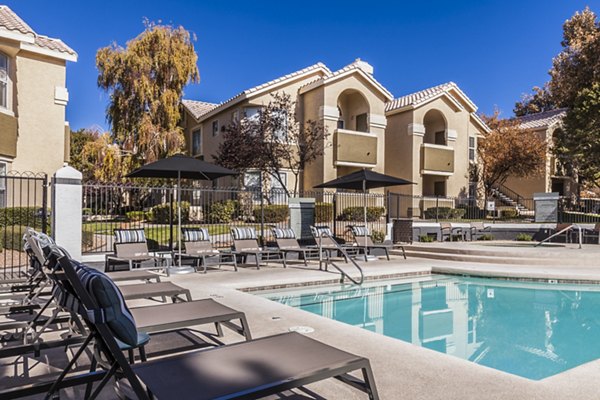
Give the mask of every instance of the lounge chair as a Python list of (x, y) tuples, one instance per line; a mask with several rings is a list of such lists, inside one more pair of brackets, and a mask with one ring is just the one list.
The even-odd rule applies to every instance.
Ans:
[[(372, 249), (380, 249), (384, 250), (386, 257), (389, 262), (390, 259), (389, 254), (389, 250), (391, 247), (391, 245), (381, 244), (375, 244), (372, 239), (369, 231), (367, 227), (361, 226), (352, 226), (351, 230), (357, 247), (363, 249), (366, 247), (368, 253), (370, 253)], [(403, 254), (405, 260), (406, 258), (404, 246), (400, 246), (401, 247)]]
[(476, 240), (479, 235), (480, 237), (484, 235), (489, 232), (491, 232), (491, 226), (485, 226), (483, 222), (470, 222), (469, 233), (469, 238), (471, 241)]
[(144, 229), (114, 229), (114, 254), (107, 254), (105, 257), (105, 271), (109, 272), (114, 264), (127, 264), (130, 270), (137, 268), (141, 268), (143, 264), (150, 262), (154, 265), (145, 268), (154, 270), (168, 268), (168, 259), (151, 254), (148, 248)]
[(234, 243), (234, 252), (244, 258), (251, 256), (255, 257), (256, 263), (256, 268), (259, 269), (261, 261), (265, 261), (266, 265), (271, 260), (281, 260), (284, 267), (287, 267), (284, 253), (277, 249), (270, 249), (261, 247), (258, 242), (258, 238), (255, 229), (252, 227), (232, 227), (231, 232)]
[(299, 259), (303, 260), (305, 265), (308, 265), (307, 261), (310, 259), (319, 259), (319, 252), (318, 248), (314, 246), (308, 247), (303, 247), (299, 244), (293, 229), (287, 228), (272, 228), (272, 232), (276, 240), (277, 247), (283, 254), (285, 259), (288, 253), (293, 253), (298, 254)]
[[(204, 228), (183, 228), (182, 233), (183, 243), (186, 251), (181, 254), (182, 261), (192, 261), (197, 271), (203, 266), (203, 272), (207, 273), (207, 258), (216, 258), (219, 268), (224, 264), (228, 264), (233, 265), (235, 271), (237, 271), (237, 260), (235, 254), (231, 252), (224, 252), (213, 248), (208, 229)], [(173, 256), (175, 258), (175, 251)]]
[(447, 236), (449, 241), (453, 241), (455, 236), (460, 236), (464, 242), (466, 235), (466, 231), (464, 228), (456, 226), (454, 224), (447, 222), (440, 222), (440, 232), (441, 236), (440, 236), (442, 243)]
[(600, 244), (600, 222), (595, 224), (595, 225), (592, 229), (586, 228), (588, 229), (583, 229), (582, 233), (583, 237), (582, 239), (584, 242), (586, 237), (591, 237), (596, 239), (598, 244)]
[(342, 244), (337, 242), (334, 238), (331, 229), (327, 226), (311, 226), (311, 232), (318, 248), (322, 250), (327, 256), (329, 259), (334, 252), (336, 254), (341, 253), (347, 263), (349, 261), (347, 256), (357, 255), (359, 251), (354, 245)]
[[(110, 370), (93, 377), (101, 381), (92, 395), (97, 394), (117, 370), (129, 383), (133, 392), (138, 399), (168, 399), (176, 396), (178, 400), (229, 399), (255, 399), (279, 393), (330, 378), (335, 378), (367, 394), (373, 400), (379, 399), (369, 360), (338, 349), (297, 333), (286, 333), (203, 351), (199, 350), (130, 365), (123, 354), (117, 340), (130, 347), (138, 346), (138, 331), (134, 321), (122, 307), (123, 300), (117, 289), (107, 297), (83, 285), (84, 273), (77, 273), (68, 258), (62, 257), (60, 263), (74, 293), (83, 305), (76, 310), (87, 323), (94, 340), (102, 345), (96, 348), (110, 363)], [(70, 363), (61, 376), (47, 391), (49, 396), (68, 383), (73, 384), (74, 377), (64, 378), (74, 363)], [(350, 371), (362, 371), (362, 380), (349, 375)], [(113, 320), (107, 320), (99, 316), (109, 314), (116, 316)]]

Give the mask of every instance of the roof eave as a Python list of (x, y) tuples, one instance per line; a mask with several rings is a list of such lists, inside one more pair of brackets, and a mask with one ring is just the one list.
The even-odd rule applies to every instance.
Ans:
[(34, 44), (26, 43), (21, 43), (20, 47), (22, 50), (55, 58), (61, 59), (66, 61), (77, 62), (78, 58), (77, 53), (72, 54), (55, 50), (40, 47)]

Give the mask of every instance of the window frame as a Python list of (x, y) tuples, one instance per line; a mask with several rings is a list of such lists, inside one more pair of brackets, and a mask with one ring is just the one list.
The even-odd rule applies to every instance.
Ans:
[[(199, 127), (193, 130), (192, 131), (192, 144), (191, 148), (192, 152), (192, 156), (202, 155), (203, 140), (202, 135), (202, 129), (203, 128)], [(196, 140), (195, 142), (196, 133), (198, 136), (198, 146), (196, 150), (195, 148)]]
[(212, 122), (212, 136), (214, 137), (218, 135), (219, 131), (219, 120), (215, 120), (213, 121)]
[(476, 161), (476, 137), (474, 136), (469, 136), (468, 139), (468, 157), (469, 161), (474, 162)]
[[(5, 104), (3, 105), (0, 101), (0, 109), (10, 110), (10, 58), (7, 54), (0, 51), (0, 59), (5, 59), (6, 66), (5, 77), (3, 81), (1, 73), (0, 75), (0, 91), (4, 90), (4, 97)], [(0, 99), (3, 98), (0, 93)], [(2, 85), (4, 85), (4, 89), (2, 89)]]
[(0, 160), (0, 208), (2, 208), (6, 207), (7, 187), (8, 162)]

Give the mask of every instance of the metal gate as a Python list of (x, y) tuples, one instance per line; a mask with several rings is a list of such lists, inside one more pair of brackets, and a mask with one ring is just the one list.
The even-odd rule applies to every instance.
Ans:
[(11, 171), (7, 173), (0, 170), (0, 279), (18, 278), (25, 273), (28, 263), (28, 259), (22, 248), (22, 239), (25, 227), (31, 227), (47, 234), (48, 220), (48, 182), (47, 175), (42, 173), (20, 172)]

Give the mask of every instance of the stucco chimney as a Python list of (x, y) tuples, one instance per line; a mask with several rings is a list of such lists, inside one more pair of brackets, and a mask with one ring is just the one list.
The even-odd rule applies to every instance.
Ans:
[(368, 63), (364, 61), (359, 58), (357, 58), (354, 62), (353, 64), (355, 65), (366, 73), (372, 75), (373, 75), (374, 71), (374, 68)]

